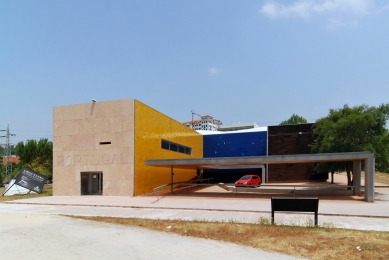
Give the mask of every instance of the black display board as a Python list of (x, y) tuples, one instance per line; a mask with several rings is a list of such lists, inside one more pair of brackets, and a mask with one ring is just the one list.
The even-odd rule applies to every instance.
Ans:
[(28, 189), (37, 193), (41, 193), (43, 187), (46, 182), (47, 179), (48, 178), (27, 168), (23, 167), (19, 173), (14, 184), (15, 184)]

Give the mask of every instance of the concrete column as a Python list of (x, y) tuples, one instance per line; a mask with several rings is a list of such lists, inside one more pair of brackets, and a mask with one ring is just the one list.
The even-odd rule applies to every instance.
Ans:
[[(361, 186), (361, 161), (353, 161), (353, 185), (356, 186)], [(359, 196), (361, 195), (361, 188), (354, 188), (354, 195)]]
[(374, 157), (366, 159), (365, 160), (365, 201), (370, 202), (374, 202), (374, 181), (375, 165), (375, 161)]
[(196, 173), (197, 179), (196, 183), (198, 184), (201, 183), (201, 178), (202, 180), (201, 175), (201, 170), (200, 169), (196, 169)]
[(266, 171), (265, 173), (266, 169), (264, 165), (262, 165), (261, 168), (261, 179), (262, 183), (266, 183), (265, 179), (266, 177), (265, 178), (266, 175)]
[(173, 189), (174, 177), (173, 168), (171, 165), (171, 194), (173, 194)]

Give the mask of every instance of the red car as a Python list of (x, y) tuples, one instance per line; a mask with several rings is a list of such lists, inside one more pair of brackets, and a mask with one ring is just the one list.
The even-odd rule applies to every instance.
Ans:
[(260, 186), (261, 182), (261, 178), (257, 175), (244, 175), (244, 176), (239, 179), (239, 180), (235, 182), (235, 187), (256, 187)]

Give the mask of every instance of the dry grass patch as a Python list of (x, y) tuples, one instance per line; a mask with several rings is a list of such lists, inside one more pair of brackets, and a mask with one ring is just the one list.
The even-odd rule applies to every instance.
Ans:
[(375, 182), (380, 183), (381, 183), (389, 185), (389, 173), (375, 172)]
[[(389, 185), (389, 173), (381, 172), (376, 171), (375, 174), (375, 183), (380, 183)], [(346, 176), (348, 174), (345, 172), (337, 172), (336, 174), (342, 175)], [(364, 178), (364, 171), (362, 171), (362, 175), (361, 173), (362, 178)]]
[[(312, 259), (332, 259), (336, 258), (353, 259), (389, 259), (389, 232), (361, 231), (330, 228), (296, 227), (298, 226), (277, 226), (254, 224), (241, 224), (231, 221), (227, 223), (195, 221), (171, 220), (161, 220), (126, 218), (102, 217), (92, 217), (68, 216), (70, 217), (122, 225), (144, 227), (152, 230), (176, 233), (183, 236), (187, 236), (225, 241), (270, 251), (301, 257)], [(269, 223), (262, 219), (258, 223)], [(361, 250), (357, 250), (356, 246), (360, 246)]]
[(2, 196), (5, 190), (5, 188), (4, 187), (0, 188), (0, 202), (11, 201), (15, 200), (33, 198), (47, 196), (52, 196), (52, 184), (45, 184), (43, 187), (42, 192), (39, 194), (28, 194), (20, 195), (6, 196)]

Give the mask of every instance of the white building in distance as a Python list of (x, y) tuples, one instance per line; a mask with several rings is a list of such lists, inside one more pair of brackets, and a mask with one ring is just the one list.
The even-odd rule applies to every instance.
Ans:
[(217, 131), (220, 125), (221, 127), (222, 123), (220, 120), (214, 119), (212, 116), (208, 115), (204, 115), (206, 116), (201, 116), (201, 119), (184, 122), (182, 124), (195, 130), (202, 130), (213, 131)]

